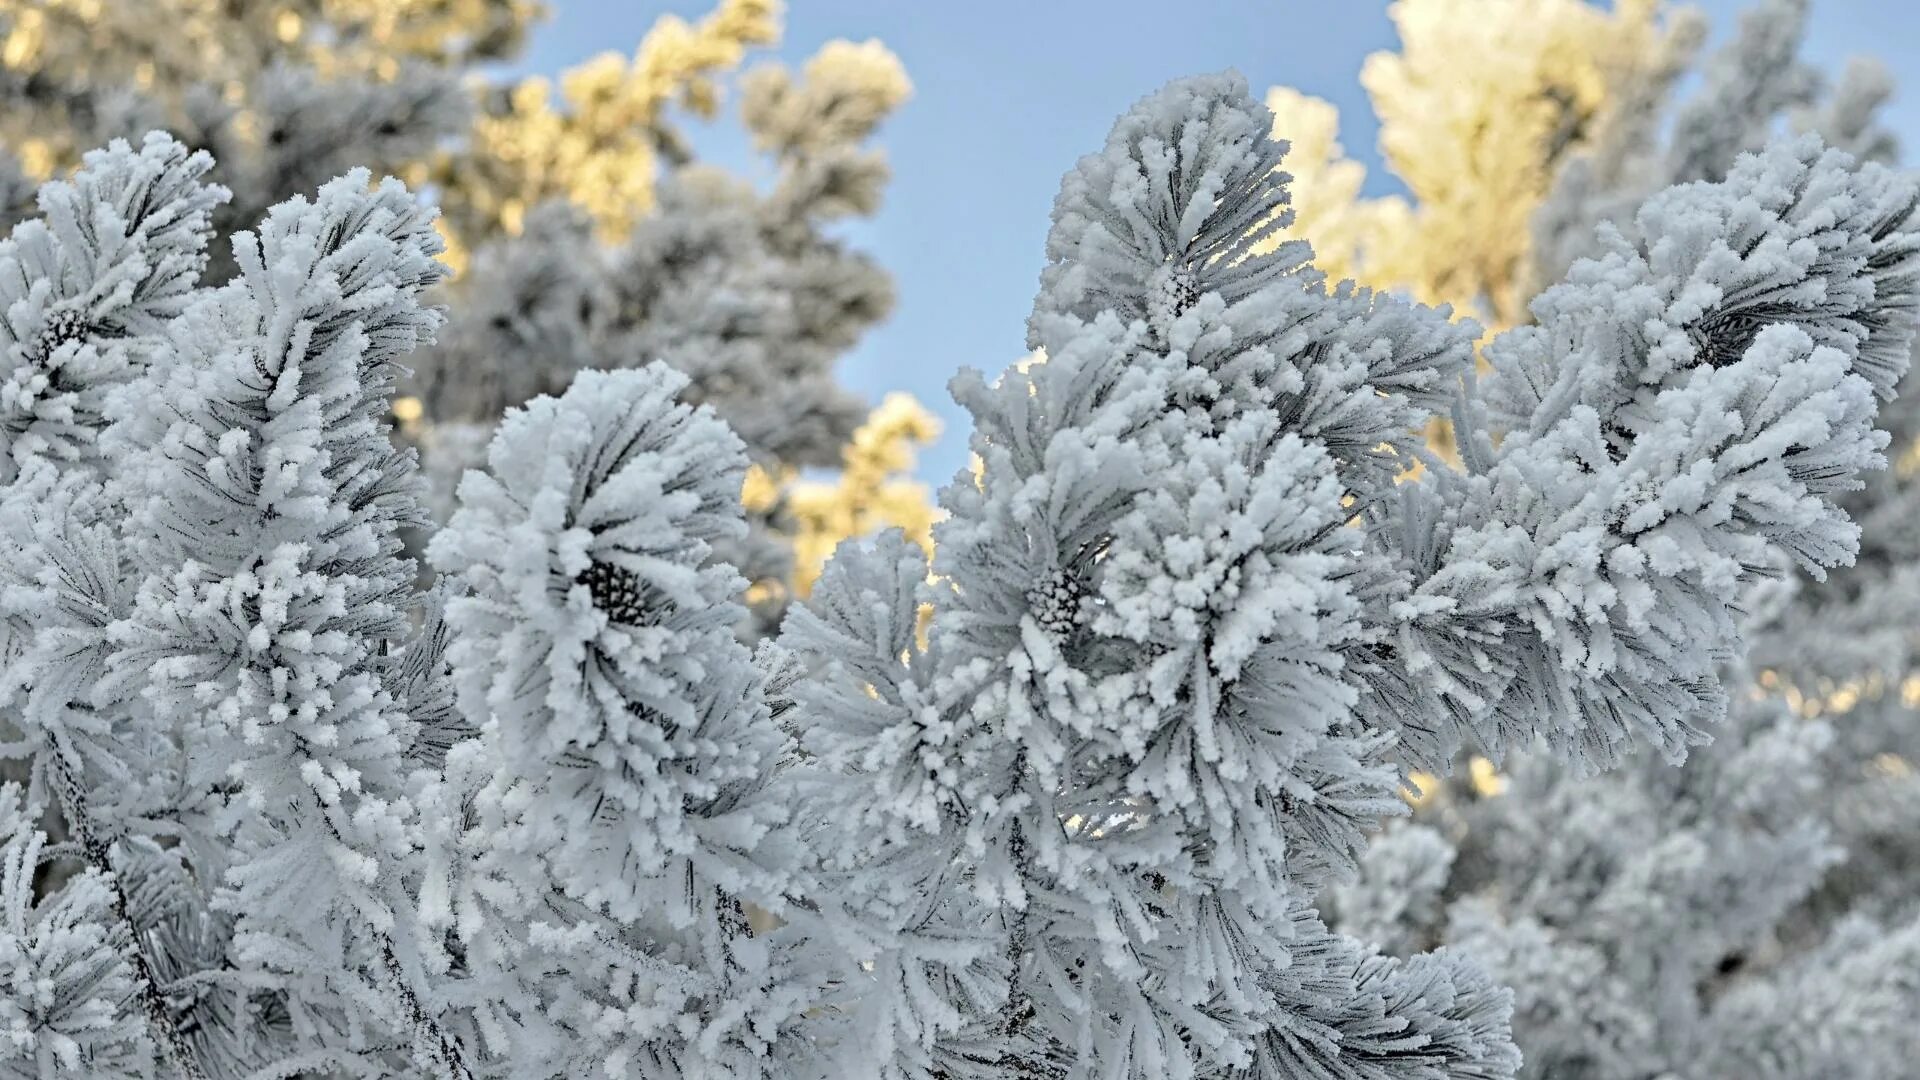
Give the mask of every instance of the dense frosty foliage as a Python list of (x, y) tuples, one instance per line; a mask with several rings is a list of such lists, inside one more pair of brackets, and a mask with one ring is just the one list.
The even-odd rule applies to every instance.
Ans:
[[(1416, 828), (1389, 828), (1371, 847), (1358, 884), (1340, 891), (1330, 909), (1338, 926), (1400, 955), (1443, 943), (1466, 951), (1516, 991), (1514, 1031), (1530, 1076), (1639, 1078), (1670, 1073), (1715, 1077), (1908, 1076), (1916, 1048), (1908, 1018), (1920, 1002), (1911, 974), (1920, 809), (1920, 679), (1915, 679), (1920, 600), (1914, 568), (1915, 428), (1911, 393), (1883, 402), (1878, 417), (1894, 464), (1836, 500), (1863, 533), (1852, 566), (1794, 568), (1789, 544), (1762, 553), (1779, 577), (1740, 594), (1750, 662), (1725, 669), (1732, 716), (1681, 774), (1644, 760), (1589, 780), (1539, 754), (1494, 769), (1484, 760), (1452, 780), (1420, 776)], [(1707, 63), (1700, 87), (1674, 109), (1672, 78), (1643, 80), (1619, 102), (1588, 147), (1565, 165), (1537, 218), (1539, 260), (1656, 252), (1689, 229), (1668, 210), (1631, 213), (1649, 190), (1678, 180), (1720, 179), (1749, 167), (1737, 158), (1784, 124), (1817, 132), (1830, 143), (1872, 160), (1892, 160), (1896, 147), (1874, 114), (1892, 88), (1884, 71), (1857, 61), (1832, 82), (1801, 59), (1807, 4), (1770, 0), (1743, 18), (1738, 34)], [(1750, 288), (1722, 323), (1755, 306), (1787, 309), (1817, 339), (1838, 329), (1844, 351), (1856, 340), (1854, 299), (1804, 285), (1770, 295)], [(1865, 333), (1875, 389), (1884, 396), (1910, 364), (1911, 270), (1875, 284), (1873, 308), (1888, 299), (1895, 324)], [(1520, 393), (1495, 426), (1524, 424), (1543, 394), (1532, 386), (1565, 363), (1589, 364), (1591, 338), (1501, 372), (1493, 398)], [(1737, 252), (1751, 266), (1763, 246), (1825, 244), (1826, 208)], [(1564, 287), (1533, 304), (1543, 338), (1567, 324)], [(1622, 403), (1616, 367), (1598, 365), (1592, 385)], [(1631, 305), (1631, 293), (1590, 291), (1580, 302)], [(1782, 173), (1789, 184), (1814, 183), (1816, 171)], [(1825, 257), (1805, 248), (1809, 271)]]
[[(586, 374), (508, 414), (427, 550), (441, 581), (424, 593), (400, 535), (425, 523), (416, 459), (384, 427), (400, 365), (441, 326), (422, 298), (445, 275), (432, 218), (399, 184), (356, 171), (276, 207), (232, 245), (236, 277), (205, 287), (209, 164), (163, 136), (100, 153), (0, 250), (8, 281), (7, 485), (0, 492), (0, 719), (28, 783), (0, 793), (7, 1010), (0, 1068), (21, 1076), (839, 1077), (1436, 1080), (1514, 1076), (1510, 1020), (1561, 992), (1524, 936), (1474, 958), (1406, 930), (1386, 954), (1321, 922), (1329, 888), (1353, 879), (1409, 768), (1544, 741), (1581, 771), (1612, 767), (1636, 743), (1682, 756), (1725, 711), (1720, 667), (1744, 649), (1739, 604), (1781, 551), (1812, 571), (1851, 559), (1860, 532), (1834, 501), (1884, 462), (1874, 416), (1903, 371), (1916, 291), (1912, 183), (1804, 140), (1741, 159), (1723, 181), (1669, 190), (1641, 209), (1648, 245), (1616, 237), (1540, 301), (1542, 327), (1500, 337), (1486, 394), (1474, 376), (1475, 327), (1446, 312), (1325, 279), (1289, 226), (1285, 145), (1237, 75), (1180, 80), (1137, 104), (1063, 182), (1028, 336), (1042, 362), (955, 381), (982, 464), (945, 488), (935, 557), (897, 531), (841, 550), (771, 644), (741, 645), (737, 544), (750, 447), (665, 364)], [(1341, 908), (1382, 931), (1437, 917), (1448, 846), (1414, 839), (1396, 885)], [(1777, 888), (1753, 891), (1757, 919), (1806, 893), (1828, 850), (1782, 803), (1742, 829), (1779, 833)], [(1848, 950), (1853, 930), (1807, 1003), (1878, 993), (1861, 1031), (1897, 1014), (1889, 970)], [(1765, 999), (1729, 994), (1714, 1011), (1727, 1040), (1768, 1061), (1817, 1052), (1773, 1031)], [(1701, 781), (1739, 802), (1766, 767), (1825, 738), (1811, 726), (1764, 739)], [(1444, 410), (1464, 437), (1462, 469), (1427, 451), (1420, 430)]]
[[(1530, 517), (1555, 537), (1553, 549), (1501, 573), (1552, 578), (1551, 600), (1532, 630), (1541, 642), (1511, 664), (1560, 660), (1536, 691), (1509, 684), (1500, 692), (1499, 723), (1563, 700), (1576, 702), (1585, 725), (1552, 724), (1547, 733), (1585, 759), (1605, 764), (1638, 731), (1673, 756), (1696, 737), (1692, 724), (1722, 708), (1714, 664), (1729, 658), (1738, 630), (1729, 603), (1744, 575), (1778, 550), (1814, 574), (1851, 559), (1858, 532), (1830, 497), (1855, 485), (1854, 474), (1878, 463), (1888, 437), (1872, 429), (1876, 394), (1888, 397), (1907, 364), (1918, 288), (1913, 237), (1899, 227), (1914, 212), (1914, 184), (1804, 139), (1743, 160), (1724, 183), (1674, 188), (1647, 203), (1639, 218), (1645, 246), (1614, 242), (1605, 257), (1576, 264), (1567, 281), (1536, 301), (1539, 324), (1513, 330), (1487, 347), (1495, 369), (1488, 395), (1507, 433), (1497, 454), (1469, 440), (1462, 453), (1487, 463), (1486, 518), (1468, 534), (1498, 565), (1527, 549), (1506, 547)], [(1610, 675), (1608, 694), (1592, 699), (1568, 674)], [(1482, 678), (1461, 666), (1465, 686)]]
[(794, 934), (756, 937), (746, 903), (775, 916), (804, 881), (806, 845), (791, 834), (793, 793), (781, 766), (791, 750), (768, 697), (778, 653), (755, 660), (732, 633), (740, 582), (730, 565), (710, 563), (711, 544), (745, 529), (737, 497), (746, 460), (739, 440), (710, 413), (674, 401), (687, 379), (659, 365), (615, 374), (584, 373), (561, 398), (542, 397), (508, 416), (489, 449), (489, 473), (469, 473), (455, 517), (431, 547), (436, 568), (460, 580), (448, 613), (459, 705), (468, 716), (490, 718), (480, 739), (451, 751), (446, 799), (458, 797), (471, 821), (445, 852), (454, 889), (434, 892), (429, 913), (460, 936), (469, 977), (461, 988), (485, 1043), (512, 1076), (622, 1075), (712, 1077), (764, 1075), (783, 1059), (837, 964), (812, 961)]
[(414, 574), (396, 555), (398, 528), (416, 518), (410, 460), (392, 449), (382, 424), (397, 360), (439, 321), (416, 297), (441, 276), (431, 223), (395, 181), (370, 190), (363, 171), (280, 207), (233, 247), (241, 275), (222, 289), (193, 289), (208, 237), (208, 209), (226, 194), (198, 183), (210, 162), (159, 135), (92, 156), (74, 182), (42, 189), (43, 219), (16, 228), (7, 257), (24, 294), (10, 306), (16, 383), (39, 391), (10, 399), (9, 451), (18, 471), (5, 492), (8, 718), (31, 765), (31, 811), (53, 810), (83, 871), (59, 890), (109, 888), (111, 903), (89, 905), (109, 937), (127, 943), (138, 975), (122, 1006), (149, 1026), (156, 1064), (175, 1074), (236, 1073), (290, 1059), (309, 1069), (362, 1051), (371, 1023), (449, 1063), (459, 1058), (417, 995), (421, 953), (410, 932), (414, 815), (406, 771), (417, 728), (400, 699), (394, 652), (408, 636)]
[(137, 374), (143, 353), (183, 308), (206, 258), (204, 249), (210, 213), (224, 199), (224, 190), (198, 182), (213, 163), (206, 154), (190, 154), (168, 139), (148, 139), (137, 151), (123, 142), (93, 153), (71, 181), (45, 185), (38, 196), (42, 217), (17, 226), (3, 248), (5, 317), (0, 323), (7, 352), (4, 397), (0, 398), (8, 455), (0, 467), (9, 482), (40, 457), (76, 464), (90, 459), (108, 393)]
[[(564, 389), (579, 371), (640, 365), (667, 358), (693, 378), (687, 397), (712, 404), (743, 438), (754, 461), (769, 470), (833, 465), (864, 413), (864, 403), (834, 380), (833, 364), (892, 304), (892, 282), (883, 269), (823, 231), (844, 209), (842, 199), (871, 209), (878, 199), (878, 176), (857, 175), (858, 191), (836, 191), (838, 173), (816, 176), (811, 159), (793, 164), (780, 192), (768, 197), (714, 170), (694, 170), (661, 186), (659, 212), (638, 223), (627, 241), (609, 249), (595, 244), (590, 222), (561, 204), (541, 208), (521, 235), (480, 248), (457, 299), (462, 307), (444, 342), (421, 357), (409, 386), (432, 420), (409, 430), (435, 488), (437, 517), (444, 520), (458, 475), (483, 461), (481, 451), (503, 410)], [(752, 533), (728, 539), (727, 556), (752, 582), (779, 582), (788, 576), (792, 552), (768, 514), (755, 514)], [(757, 614), (770, 632), (784, 603)], [(835, 154), (856, 156), (853, 146), (835, 146)]]
[[(1360, 883), (1337, 892), (1334, 907), (1341, 928), (1413, 952), (1442, 943), (1465, 952), (1515, 992), (1514, 1037), (1525, 1053), (1527, 1076), (1622, 1080), (1674, 1072), (1716, 1078), (1844, 1076), (1888, 1079), (1908, 1075), (1919, 1047), (1912, 1024), (1915, 925), (1911, 914), (1883, 923), (1862, 912), (1830, 924), (1809, 907), (1817, 888), (1848, 857), (1830, 823), (1835, 766), (1842, 757), (1832, 724), (1795, 715), (1778, 700), (1743, 703), (1681, 770), (1644, 756), (1605, 776), (1578, 781), (1539, 757), (1516, 764), (1497, 797), (1461, 804), (1425, 823), (1392, 828), (1370, 850)], [(1456, 846), (1435, 828), (1464, 829)]]
[[(828, 677), (800, 685), (802, 743), (859, 793), (830, 800), (888, 869), (868, 902), (921, 935), (875, 961), (901, 1000), (890, 1012), (940, 1075), (1043, 1075), (1098, 1059), (1111, 1075), (1471, 1075), (1508, 1073), (1518, 1060), (1498, 1030), (1505, 1003), (1448, 953), (1396, 967), (1319, 928), (1310, 903), (1350, 866), (1365, 829), (1395, 808), (1396, 764), (1442, 765), (1468, 740), (1496, 753), (1543, 735), (1584, 768), (1609, 766), (1636, 740), (1682, 754), (1724, 707), (1715, 664), (1740, 646), (1732, 601), (1779, 541), (1815, 567), (1846, 559), (1856, 536), (1829, 498), (1882, 459), (1870, 421), (1904, 354), (1913, 290), (1912, 185), (1800, 143), (1748, 160), (1725, 184), (1677, 190), (1648, 208), (1678, 231), (1673, 243), (1581, 265), (1557, 294), (1559, 333), (1521, 333), (1496, 344), (1505, 442), (1493, 446), (1486, 405), (1466, 387), (1472, 331), (1435, 312), (1320, 280), (1303, 245), (1264, 240), (1284, 223), (1280, 145), (1265, 140), (1266, 114), (1225, 78), (1178, 84), (1140, 104), (1063, 184), (1030, 339), (1047, 361), (992, 384), (963, 376), (955, 391), (974, 413), (982, 471), (947, 488), (932, 575), (898, 542), (842, 554), (782, 640)], [(1412, 432), (1448, 401), (1468, 447), (1464, 474), (1431, 458)], [(932, 605), (924, 651), (913, 646), (914, 613)], [(1576, 342), (1580, 363), (1548, 364)], [(1603, 362), (1615, 382), (1582, 383)]]

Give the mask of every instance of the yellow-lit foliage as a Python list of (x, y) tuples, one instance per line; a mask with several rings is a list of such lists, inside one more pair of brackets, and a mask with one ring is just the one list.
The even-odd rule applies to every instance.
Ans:
[(589, 212), (609, 238), (621, 237), (651, 208), (659, 155), (679, 153), (676, 138), (663, 122), (668, 107), (678, 105), (703, 118), (714, 114), (721, 96), (717, 77), (737, 69), (749, 48), (776, 43), (781, 29), (777, 0), (722, 0), (714, 11), (695, 24), (671, 15), (662, 18), (646, 33), (632, 59), (608, 52), (562, 74), (557, 90), (546, 78), (529, 78), (505, 93), (500, 104), (477, 119), (471, 146), (443, 163), (441, 181), (448, 188), (444, 206), (458, 231), (469, 235), (495, 227), (516, 233), (527, 210), (541, 201), (564, 197)]
[(301, 9), (317, 10), (320, 24), (333, 28), (353, 50), (343, 61), (358, 67), (402, 57), (446, 62), (465, 61), (475, 56), (498, 57), (517, 45), (533, 22), (544, 15), (546, 5), (539, 0), (318, 0), (285, 5), (284, 9), (298, 19)]
[[(456, 280), (464, 274), (471, 262), (471, 256), (468, 246), (453, 230), (444, 217), (436, 217), (434, 224), (435, 229), (443, 241), (444, 249), (439, 258), (448, 268), (452, 277)], [(406, 179), (410, 186), (417, 186), (412, 179)]]
[[(1492, 798), (1504, 794), (1509, 782), (1499, 771), (1492, 761), (1484, 756), (1474, 755), (1468, 761), (1467, 784), (1475, 797)], [(1440, 799), (1446, 783), (1441, 777), (1427, 771), (1415, 770), (1408, 774), (1408, 785), (1401, 788), (1400, 795), (1412, 808), (1421, 809), (1430, 806)]]
[(1913, 766), (1904, 758), (1891, 752), (1884, 752), (1876, 755), (1869, 764), (1868, 770), (1871, 774), (1889, 778), (1903, 778), (1913, 774)]
[(1878, 673), (1865, 677), (1839, 681), (1821, 680), (1815, 686), (1800, 686), (1789, 681), (1773, 670), (1762, 670), (1756, 677), (1750, 696), (1756, 700), (1776, 695), (1795, 713), (1809, 718), (1845, 715), (1866, 702), (1876, 702), (1893, 695), (1904, 709), (1920, 709), (1920, 674), (1907, 674), (1895, 685)]
[(20, 140), (15, 150), (18, 161), (24, 174), (33, 180), (43, 182), (51, 178), (56, 170), (57, 162), (55, 145), (48, 140), (35, 137), (28, 137)]
[(1413, 808), (1418, 809), (1431, 805), (1438, 795), (1442, 782), (1436, 774), (1421, 770), (1415, 770), (1408, 774), (1408, 785), (1401, 788), (1400, 795)]
[(743, 507), (750, 513), (766, 513), (776, 509), (782, 497), (788, 478), (776, 475), (760, 464), (749, 465), (744, 478), (741, 498)]
[(1294, 224), (1286, 233), (1267, 242), (1268, 251), (1290, 236), (1308, 239), (1314, 248), (1314, 264), (1335, 281), (1351, 279), (1371, 282), (1364, 272), (1367, 256), (1405, 225), (1408, 205), (1399, 198), (1365, 199), (1360, 194), (1366, 175), (1365, 166), (1346, 157), (1338, 138), (1339, 118), (1335, 105), (1285, 86), (1269, 89), (1265, 103), (1275, 116), (1274, 135), (1291, 143), (1283, 165), (1292, 178), (1289, 188)]
[[(795, 596), (806, 597), (830, 554), (841, 541), (896, 526), (929, 553), (932, 549), (932, 528), (938, 516), (925, 485), (911, 478), (916, 448), (930, 443), (940, 433), (937, 419), (907, 394), (889, 394), (855, 433), (843, 452), (842, 474), (828, 482), (789, 481), (783, 496), (793, 524), (794, 558), (792, 585)], [(763, 472), (761, 482), (750, 477), (745, 499), (767, 499), (771, 494), (757, 485), (767, 482)]]
[(804, 65), (798, 81), (780, 64), (764, 65), (747, 74), (743, 82), (749, 93), (743, 116), (760, 150), (779, 153), (857, 142), (865, 138), (909, 97), (913, 87), (900, 60), (877, 39), (858, 43), (838, 39), (826, 43)]
[[(792, 470), (753, 465), (747, 470), (740, 498), (748, 513), (781, 516), (793, 542), (793, 561), (790, 581), (755, 581), (744, 596), (749, 606), (758, 607), (791, 597), (806, 598), (834, 549), (843, 541), (897, 526), (930, 554), (932, 550), (932, 527), (940, 515), (930, 502), (927, 486), (911, 478), (916, 447), (931, 443), (939, 434), (939, 421), (908, 394), (893, 393), (869, 415), (842, 450), (842, 472), (830, 481), (801, 481)], [(920, 634), (931, 613), (930, 606), (920, 613)]]
[(1402, 43), (1400, 51), (1374, 53), (1366, 62), (1361, 76), (1380, 121), (1380, 148), (1389, 167), (1406, 183), (1410, 197), (1361, 198), (1365, 167), (1347, 158), (1336, 139), (1339, 115), (1329, 103), (1283, 87), (1268, 94), (1277, 134), (1294, 142), (1284, 167), (1293, 174), (1296, 220), (1291, 233), (1314, 243), (1317, 264), (1335, 277), (1403, 291), (1426, 303), (1448, 303), (1497, 329), (1522, 320), (1531, 217), (1549, 189), (1556, 169), (1602, 123), (1609, 104), (1669, 54), (1656, 0), (1627, 0), (1605, 7), (1582, 0), (1399, 0), (1389, 9)]
[(1481, 756), (1473, 756), (1469, 763), (1469, 780), (1476, 794), (1484, 798), (1490, 798), (1503, 794), (1509, 782), (1500, 775), (1496, 767), (1491, 760)]
[[(11, 73), (35, 77), (55, 90), (76, 92), (122, 87), (177, 107), (188, 88), (222, 78), (225, 103), (242, 108), (239, 125), (244, 130), (248, 81), (277, 60), (305, 65), (328, 77), (391, 79), (406, 60), (462, 67), (508, 55), (545, 10), (539, 0), (290, 0), (237, 3), (227, 0), (0, 0), (0, 59)], [(61, 111), (62, 92), (50, 93), (0, 119), (0, 137), (32, 176), (43, 177), (72, 164), (86, 147), (73, 144), (74, 122)]]
[(1897, 476), (1903, 479), (1912, 478), (1920, 474), (1920, 438), (1915, 438), (1900, 448), (1894, 457), (1893, 468)]
[(536, 0), (291, 0), (239, 3), (228, 0), (0, 0), (0, 55), (9, 69), (70, 85), (119, 81), (127, 71), (135, 72), (135, 83), (169, 95), (214, 74), (242, 82), (278, 59), (314, 65), (324, 71), (391, 76), (400, 60), (419, 60), (443, 64), (465, 64), (500, 57), (516, 46), (545, 8)]

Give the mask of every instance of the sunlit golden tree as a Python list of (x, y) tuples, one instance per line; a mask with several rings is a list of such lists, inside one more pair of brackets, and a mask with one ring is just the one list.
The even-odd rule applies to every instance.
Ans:
[(1662, 20), (1657, 0), (1624, 0), (1609, 8), (1578, 0), (1398, 0), (1390, 10), (1402, 47), (1368, 57), (1361, 76), (1380, 122), (1380, 149), (1387, 166), (1408, 188), (1407, 197), (1363, 198), (1364, 166), (1347, 158), (1337, 140), (1338, 114), (1331, 104), (1288, 88), (1274, 88), (1266, 97), (1277, 126), (1294, 144), (1285, 168), (1300, 179), (1295, 232), (1313, 240), (1318, 261), (1331, 274), (1398, 289), (1429, 303), (1446, 303), (1500, 327), (1523, 320), (1531, 217), (1553, 185), (1558, 167), (1590, 143), (1628, 96), (1651, 82), (1664, 85), (1697, 41), (1697, 22), (1686, 16)]

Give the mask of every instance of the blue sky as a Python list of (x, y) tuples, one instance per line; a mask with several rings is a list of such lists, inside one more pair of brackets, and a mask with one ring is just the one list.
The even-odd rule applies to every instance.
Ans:
[[(996, 371), (1023, 353), (1024, 320), (1039, 273), (1049, 210), (1061, 174), (1082, 154), (1098, 148), (1110, 123), (1128, 104), (1172, 77), (1234, 67), (1258, 90), (1281, 83), (1330, 100), (1340, 107), (1346, 152), (1367, 164), (1373, 194), (1396, 189), (1374, 151), (1377, 129), (1357, 77), (1365, 55), (1396, 44), (1383, 0), (1120, 0), (789, 0), (784, 41), (770, 54), (797, 64), (827, 40), (879, 38), (902, 58), (916, 92), (880, 134), (895, 172), (884, 209), (847, 234), (896, 275), (898, 307), (841, 365), (843, 380), (876, 400), (889, 390), (908, 390), (944, 418), (946, 434), (922, 459), (921, 475), (939, 484), (965, 463), (966, 420), (946, 394), (945, 383), (963, 365)], [(1808, 52), (1813, 61), (1834, 72), (1848, 55), (1875, 54), (1912, 90), (1895, 101), (1889, 117), (1907, 148), (1920, 147), (1920, 14), (1899, 0), (1814, 0)], [(656, 16), (669, 12), (695, 18), (712, 6), (705, 0), (548, 0), (554, 10), (515, 71), (553, 73), (606, 49), (629, 53)], [(751, 174), (755, 164), (736, 128), (722, 124), (695, 135), (705, 157)], [(1717, 41), (1752, 0), (1695, 0), (1712, 19)]]

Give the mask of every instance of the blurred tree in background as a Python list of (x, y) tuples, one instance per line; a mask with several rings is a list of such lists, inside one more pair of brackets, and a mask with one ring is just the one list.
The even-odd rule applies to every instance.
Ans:
[[(898, 60), (877, 42), (830, 42), (796, 72), (770, 61), (742, 70), (751, 52), (779, 41), (782, 9), (777, 0), (722, 0), (701, 20), (662, 17), (629, 57), (607, 52), (554, 79), (489, 82), (479, 66), (512, 59), (543, 12), (537, 0), (0, 0), (0, 213), (7, 223), (30, 210), (33, 186), (76, 165), (81, 150), (158, 127), (213, 153), (233, 198), (216, 216), (220, 232), (359, 164), (399, 176), (437, 201), (457, 276), (445, 289), (453, 320), (395, 410), (402, 436), (420, 448), (442, 510), (504, 409), (564, 388), (578, 369), (636, 366), (663, 357), (693, 377), (688, 398), (713, 404), (747, 443), (756, 473), (751, 535), (727, 553), (752, 582), (753, 633), (770, 628), (791, 596), (794, 544), (816, 554), (843, 537), (822, 529), (898, 525), (924, 538), (932, 521), (925, 493), (905, 478), (914, 445), (934, 437), (934, 420), (910, 401), (890, 401), (864, 430), (866, 403), (835, 381), (833, 366), (893, 305), (891, 277), (832, 233), (835, 223), (876, 211), (890, 173), (872, 135), (912, 89)], [(766, 191), (697, 160), (680, 120), (714, 120), (730, 90), (755, 147), (773, 162), (776, 177)], [(806, 470), (835, 470), (844, 459), (867, 463), (836, 480), (809, 481)], [(221, 242), (210, 277), (231, 274)]]
[(1767, 0), (1751, 14), (1739, 42), (1706, 62), (1700, 92), (1676, 102), (1678, 85), (1698, 64), (1707, 29), (1698, 12), (1645, 0), (1622, 0), (1607, 7), (1583, 0), (1400, 0), (1390, 8), (1402, 48), (1369, 56), (1361, 75), (1379, 121), (1381, 154), (1409, 194), (1363, 198), (1365, 166), (1344, 156), (1335, 106), (1287, 87), (1271, 89), (1266, 102), (1293, 145), (1285, 166), (1300, 181), (1295, 230), (1315, 243), (1316, 256), (1331, 274), (1409, 293), (1427, 303), (1449, 303), (1495, 330), (1530, 320), (1524, 303), (1591, 247), (1597, 223), (1626, 218), (1646, 195), (1675, 183), (1718, 178), (1741, 151), (1753, 149), (1781, 125), (1817, 129), (1831, 144), (1874, 159), (1890, 155), (1890, 139), (1871, 119), (1892, 86), (1879, 65), (1859, 60), (1833, 81), (1798, 58), (1807, 0)]
[(1590, 145), (1637, 85), (1670, 78), (1697, 35), (1697, 22), (1684, 16), (1663, 24), (1655, 0), (1624, 0), (1609, 9), (1581, 0), (1403, 0), (1390, 8), (1402, 49), (1369, 56), (1360, 75), (1380, 123), (1379, 148), (1388, 168), (1406, 184), (1408, 196), (1361, 197), (1366, 167), (1345, 157), (1337, 142), (1338, 112), (1330, 103), (1282, 86), (1269, 91), (1266, 102), (1293, 145), (1285, 167), (1298, 178), (1295, 232), (1311, 239), (1327, 273), (1404, 291), (1427, 303), (1449, 303), (1498, 329), (1525, 320), (1530, 221), (1552, 187), (1559, 167)]
[(294, 191), (311, 189), (357, 162), (418, 178), (433, 147), (462, 137), (476, 118), (464, 77), (474, 66), (509, 58), (523, 43), (540, 6), (530, 0), (239, 0), (0, 0), (0, 87), (6, 106), (0, 132), (17, 170), (34, 183), (74, 167), (80, 153), (111, 138), (162, 127), (219, 155), (221, 180), (234, 195), (219, 217), (223, 232)]
[[(1920, 1000), (1911, 972), (1920, 951), (1920, 771), (1920, 547), (1911, 524), (1920, 512), (1920, 423), (1908, 378), (1905, 392), (1880, 413), (1893, 466), (1841, 500), (1864, 534), (1857, 562), (1818, 581), (1782, 568), (1745, 603), (1755, 646), (1727, 726), (1680, 771), (1655, 758), (1591, 779), (1538, 754), (1500, 763), (1466, 758), (1452, 777), (1415, 776), (1416, 821), (1378, 838), (1359, 883), (1334, 897), (1334, 923), (1403, 956), (1445, 944), (1468, 949), (1516, 991), (1515, 1038), (1526, 1056), (1525, 1075), (1556, 1078), (1906, 1076), (1919, 1046), (1910, 1019)], [(1525, 302), (1578, 258), (1600, 253), (1603, 222), (1634, 237), (1633, 207), (1665, 185), (1723, 178), (1737, 157), (1783, 129), (1808, 130), (1863, 159), (1891, 161), (1898, 148), (1875, 116), (1893, 85), (1879, 65), (1857, 60), (1833, 79), (1801, 58), (1809, 7), (1805, 0), (1765, 0), (1746, 14), (1728, 44), (1701, 60), (1706, 28), (1697, 13), (1630, 0), (1606, 8), (1580, 0), (1402, 0), (1392, 9), (1403, 47), (1368, 59), (1363, 75), (1381, 121), (1381, 150), (1409, 195), (1363, 198), (1364, 167), (1342, 155), (1334, 107), (1285, 87), (1269, 92), (1278, 134), (1292, 137), (1298, 231), (1332, 272), (1453, 306), (1498, 329), (1533, 321)], [(1783, 299), (1758, 293), (1744, 302), (1760, 307)]]

